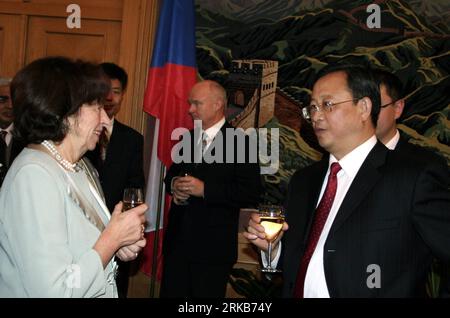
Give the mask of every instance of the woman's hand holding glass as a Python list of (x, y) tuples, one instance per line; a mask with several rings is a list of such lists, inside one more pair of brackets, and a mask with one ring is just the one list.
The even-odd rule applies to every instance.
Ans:
[[(135, 244), (140, 241), (139, 245), (145, 245), (145, 241), (143, 241), (143, 232), (145, 221), (145, 211), (149, 208), (145, 203), (122, 213), (123, 203), (119, 202), (115, 207), (109, 222), (94, 246), (94, 250), (98, 252), (101, 258), (104, 267), (108, 264), (111, 259), (118, 251), (122, 249), (118, 256), (122, 256), (126, 260), (130, 260), (128, 256), (130, 251), (122, 248)], [(135, 251), (135, 253), (135, 259), (137, 256)]]
[(125, 261), (131, 261), (137, 258), (138, 255), (141, 250), (145, 247), (146, 243), (146, 239), (144, 238), (135, 243), (121, 248), (117, 251), (116, 255), (120, 260)]
[[(124, 212), (136, 207), (144, 203), (144, 197), (142, 188), (125, 188), (123, 194), (123, 208), (122, 208)], [(144, 239), (145, 222), (144, 220), (144, 224), (141, 225), (141, 239)], [(136, 256), (137, 258), (137, 254), (135, 251)]]
[[(116, 254), (122, 261), (129, 261), (133, 260), (137, 258), (138, 254), (146, 244), (146, 241), (144, 237), (145, 223), (145, 216), (144, 218), (144, 223), (140, 224), (140, 239), (133, 243), (125, 246), (121, 247)], [(125, 212), (132, 211), (136, 207), (141, 206), (144, 202), (143, 193), (142, 189), (138, 188), (125, 188), (123, 196), (123, 205), (122, 210)]]
[(108, 227), (111, 227), (116, 238), (116, 242), (119, 244), (119, 248), (132, 244), (143, 239), (143, 229), (145, 229), (144, 225), (146, 220), (145, 216), (145, 212), (149, 207), (144, 203), (137, 206), (129, 210), (122, 212), (123, 205), (122, 201), (116, 205), (111, 217)]

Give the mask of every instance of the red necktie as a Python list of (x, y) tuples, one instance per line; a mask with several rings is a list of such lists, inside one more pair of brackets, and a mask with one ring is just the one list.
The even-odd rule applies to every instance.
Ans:
[(336, 162), (331, 165), (331, 167), (325, 191), (317, 208), (314, 218), (313, 224), (310, 231), (306, 249), (301, 260), (300, 267), (297, 276), (296, 284), (294, 292), (294, 298), (303, 298), (304, 283), (308, 266), (317, 244), (330, 211), (334, 200), (337, 188), (337, 174), (341, 169), (340, 164)]

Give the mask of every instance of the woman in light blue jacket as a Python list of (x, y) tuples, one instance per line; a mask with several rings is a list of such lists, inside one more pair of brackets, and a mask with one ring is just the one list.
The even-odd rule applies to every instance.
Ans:
[(143, 236), (144, 213), (147, 207), (145, 203), (122, 214), (120, 202), (110, 215), (102, 199), (102, 192), (95, 178), (95, 173), (85, 161), (81, 159), (85, 152), (94, 148), (105, 125), (110, 123), (101, 103), (109, 91), (109, 81), (97, 65), (58, 57), (50, 57), (34, 61), (19, 72), (10, 84), (15, 117), (14, 134), (28, 145), (16, 159), (8, 172), (0, 192), (0, 297), (117, 297), (114, 273), (116, 269), (115, 254), (123, 260), (133, 260), (145, 244)]

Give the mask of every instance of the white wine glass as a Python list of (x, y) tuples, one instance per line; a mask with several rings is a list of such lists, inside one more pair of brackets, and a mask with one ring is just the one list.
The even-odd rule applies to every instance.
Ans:
[(144, 203), (143, 192), (141, 188), (126, 188), (125, 190), (124, 188), (123, 199), (123, 211), (126, 211)]
[(261, 205), (259, 208), (260, 224), (264, 227), (266, 236), (266, 240), (268, 241), (268, 257), (267, 266), (262, 268), (261, 271), (267, 273), (276, 273), (282, 271), (271, 267), (272, 253), (272, 244), (276, 239), (281, 231), (285, 218), (284, 211), (281, 206), (273, 205)]
[[(179, 174), (178, 176), (181, 177), (185, 177), (190, 176), (190, 172), (186, 170), (182, 170)], [(189, 204), (189, 198), (188, 198), (184, 200), (178, 200), (178, 205), (182, 205), (184, 206)]]

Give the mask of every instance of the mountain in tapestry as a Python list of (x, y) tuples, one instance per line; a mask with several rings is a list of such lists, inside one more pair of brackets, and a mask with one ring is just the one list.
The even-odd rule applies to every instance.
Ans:
[[(229, 82), (229, 71), (232, 61), (238, 59), (278, 60), (278, 86), (298, 101), (306, 103), (315, 77), (318, 71), (329, 63), (353, 62), (367, 64), (391, 70), (401, 79), (405, 87), (406, 105), (399, 127), (413, 142), (440, 152), (450, 162), (450, 126), (449, 122), (450, 96), (450, 37), (449, 17), (450, 5), (447, 1), (434, 1), (430, 2), (394, 0), (388, 1), (307, 1), (281, 0), (277, 1), (245, 0), (214, 1), (215, 6), (211, 6), (211, 1), (197, 0), (196, 16), (197, 20), (197, 59), (200, 76), (217, 80), (226, 86)], [(366, 24), (369, 14), (366, 10), (370, 3), (377, 3), (381, 9), (381, 29), (369, 29)], [(318, 156), (309, 149), (304, 148), (307, 144), (300, 139), (298, 151), (309, 154), (309, 160), (317, 160)], [(285, 181), (294, 169), (283, 177)], [(303, 138), (294, 134), (292, 138)], [(307, 159), (302, 164), (309, 164)], [(276, 118), (282, 123), (282, 118)]]

